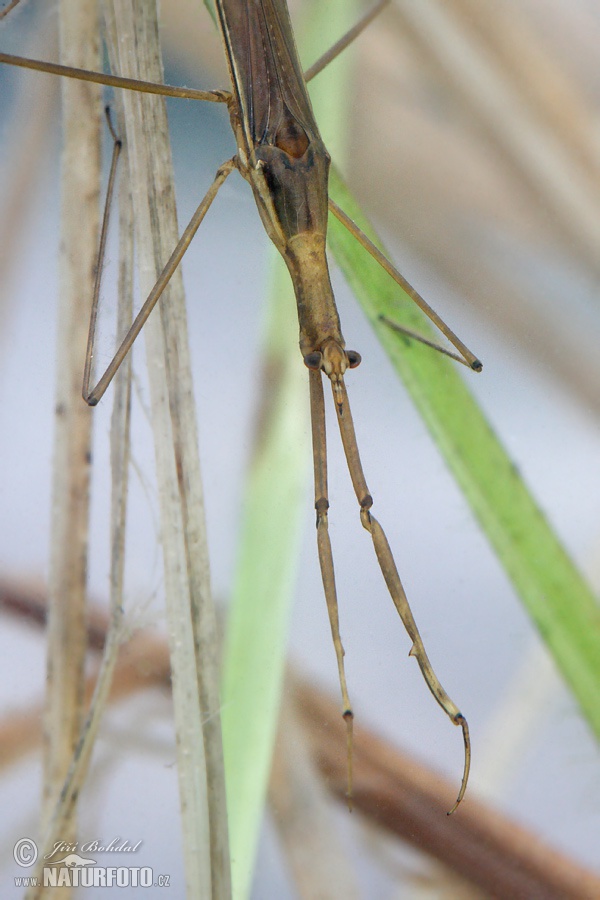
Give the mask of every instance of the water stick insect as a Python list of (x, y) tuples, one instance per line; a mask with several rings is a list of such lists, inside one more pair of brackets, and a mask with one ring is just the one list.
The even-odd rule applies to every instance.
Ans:
[[(465, 751), (463, 778), (453, 811), (464, 797), (470, 766), (470, 740), (466, 719), (443, 688), (430, 663), (406, 597), (385, 533), (370, 511), (373, 503), (362, 469), (345, 382), (345, 373), (360, 364), (360, 354), (346, 349), (330, 281), (326, 253), (327, 218), (329, 209), (408, 293), (455, 347), (457, 353), (432, 345), (478, 372), (482, 365), (328, 195), (329, 158), (313, 114), (306, 84), (352, 41), (389, 0), (380, 1), (361, 21), (303, 75), (285, 0), (216, 0), (216, 8), (233, 90), (197, 91), (137, 81), (0, 54), (0, 61), (121, 88), (227, 104), (236, 143), (236, 154), (222, 165), (109, 366), (94, 387), (90, 386), (100, 276), (96, 284), (83, 389), (84, 399), (92, 406), (100, 400), (176, 269), (224, 180), (236, 169), (251, 186), (264, 227), (286, 263), (294, 285), (300, 328), (300, 349), (309, 373), (318, 553), (339, 674), (348, 747), (348, 798), (352, 792), (352, 710), (347, 688), (340, 631), (332, 549), (328, 529), (328, 495), (323, 376), (328, 377), (350, 476), (360, 509), (361, 523), (371, 536), (376, 556), (390, 594), (412, 642), (411, 650), (434, 697), (453, 723), (462, 727)], [(421, 340), (418, 334), (403, 332), (411, 339)]]

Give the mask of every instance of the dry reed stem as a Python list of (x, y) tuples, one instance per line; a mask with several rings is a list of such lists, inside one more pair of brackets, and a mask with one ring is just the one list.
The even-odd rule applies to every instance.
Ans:
[[(87, 647), (85, 620), (91, 441), (91, 417), (81, 399), (80, 380), (85, 351), (89, 305), (85, 303), (92, 293), (98, 233), (98, 205), (100, 166), (98, 91), (94, 86), (63, 85), (64, 146), (62, 160), (60, 295), (58, 322), (57, 373), (48, 630), (47, 689), (44, 713), (45, 754), (40, 856), (34, 874), (40, 874), (45, 854), (57, 839), (70, 841), (76, 833), (76, 794), (65, 795), (63, 787), (72, 764), (83, 717), (84, 670)], [(97, 19), (95, 3), (90, 0), (80, 3), (62, 0), (60, 11), (61, 58), (67, 65), (91, 66), (98, 65)], [(46, 895), (40, 878), (38, 887), (27, 890), (28, 900)], [(68, 896), (68, 890), (61, 888), (56, 896)]]
[[(111, 428), (111, 467), (112, 471), (111, 514), (110, 618), (104, 629), (104, 640), (102, 660), (97, 675), (92, 683), (88, 680), (84, 705), (88, 710), (60, 795), (60, 803), (54, 812), (45, 839), (45, 847), (53, 847), (56, 841), (63, 840), (88, 773), (92, 754), (103, 714), (109, 699), (122, 636), (123, 604), (123, 586), (125, 555), (125, 531), (128, 488), (130, 401), (131, 397), (131, 365), (129, 359), (122, 367), (115, 380), (115, 392)], [(122, 237), (120, 249), (119, 272), (119, 296), (117, 337), (119, 341), (128, 329), (132, 316), (133, 262), (133, 225), (131, 199), (127, 186), (127, 175), (123, 172), (121, 180), (123, 186), (120, 223)]]
[[(161, 513), (161, 531), (173, 675), (175, 713), (187, 888), (189, 897), (228, 897), (230, 890), (226, 807), (220, 727), (216, 619), (211, 599), (195, 417), (181, 273), (177, 272), (145, 329)], [(138, 97), (123, 91), (132, 194), (134, 203), (141, 292), (146, 297), (178, 239), (167, 122), (163, 100), (150, 96)], [(163, 81), (154, 4), (140, 0), (120, 3), (105, 3), (113, 54), (119, 74), (154, 81)]]
[[(111, 466), (110, 569), (110, 616), (105, 635), (102, 659), (82, 736), (75, 759), (75, 763), (82, 775), (87, 769), (103, 712), (108, 701), (120, 645), (123, 638), (123, 590), (125, 559), (125, 539), (130, 453), (131, 369), (131, 359), (126, 359), (115, 379), (113, 410), (111, 418), (110, 451)], [(133, 212), (127, 167), (127, 149), (121, 151), (121, 166), (119, 192), (119, 238), (118, 311), (116, 349), (126, 332), (132, 319), (133, 305), (133, 267), (134, 261)], [(120, 129), (125, 124), (119, 97), (116, 101)]]
[[(48, 633), (48, 676), (45, 721), (46, 748), (42, 834), (46, 831), (51, 819), (62, 818), (56, 803), (77, 742), (81, 725), (86, 644), (85, 621), (91, 425), (90, 413), (81, 400), (81, 382), (98, 239), (98, 204), (100, 171), (99, 92), (95, 85), (63, 84), (64, 144), (62, 162), (61, 282), (58, 330), (56, 408)], [(60, 8), (61, 58), (65, 64), (93, 68), (99, 64), (95, 1), (62, 0)], [(68, 840), (68, 831), (63, 831), (61, 839)]]

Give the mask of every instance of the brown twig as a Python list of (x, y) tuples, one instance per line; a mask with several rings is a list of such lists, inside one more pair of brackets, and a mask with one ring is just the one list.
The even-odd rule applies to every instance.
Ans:
[[(485, 804), (472, 798), (451, 819), (444, 815), (454, 788), (451, 783), (371, 732), (363, 730), (357, 731), (354, 786), (355, 807), (365, 815), (419, 849), (428, 853), (484, 890), (485, 896), (553, 900), (585, 900), (600, 895), (600, 879), (542, 841), (529, 831)], [(310, 733), (314, 754), (331, 790), (343, 801), (345, 796), (345, 760), (342, 752), (345, 727), (339, 716), (337, 705), (318, 689), (303, 683), (296, 686), (301, 719)]]
[[(455, 787), (432, 770), (368, 730), (357, 730), (354, 781), (354, 808), (385, 829), (428, 854), (486, 892), (486, 896), (531, 900), (587, 900), (600, 895), (600, 877), (545, 843), (527, 829), (472, 797), (451, 819), (445, 814)], [(296, 679), (293, 689), (301, 721), (308, 734), (314, 760), (331, 790), (342, 803), (346, 803), (345, 724), (340, 716), (337, 701), (315, 687)], [(141, 631), (122, 647), (116, 669), (111, 699), (116, 700), (148, 687), (171, 683), (166, 640)], [(0, 765), (7, 766), (35, 748), (41, 738), (38, 709), (0, 719)], [(0, 582), (0, 609), (42, 624), (45, 603), (40, 593), (19, 592), (17, 585)], [(102, 629), (106, 629), (107, 617), (96, 609), (91, 612), (93, 643), (98, 647)], [(93, 677), (87, 684), (88, 697), (93, 689)]]

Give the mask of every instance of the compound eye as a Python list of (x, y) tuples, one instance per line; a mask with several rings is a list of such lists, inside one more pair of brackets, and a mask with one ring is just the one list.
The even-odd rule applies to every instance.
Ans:
[(306, 366), (310, 369), (315, 370), (320, 370), (322, 365), (323, 360), (323, 356), (321, 352), (317, 351), (313, 351), (304, 357), (304, 362)]
[(355, 368), (360, 364), (361, 360), (361, 355), (356, 351), (348, 351), (346, 355), (347, 355), (348, 363), (350, 368)]

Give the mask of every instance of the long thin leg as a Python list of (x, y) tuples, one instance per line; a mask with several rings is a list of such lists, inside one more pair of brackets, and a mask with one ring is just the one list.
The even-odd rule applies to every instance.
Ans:
[(411, 298), (415, 303), (429, 318), (459, 352), (460, 356), (455, 355), (430, 341), (393, 323), (386, 319), (387, 323), (400, 332), (450, 356), (475, 371), (480, 372), (483, 367), (481, 362), (466, 346), (432, 308), (407, 281), (385, 256), (346, 213), (330, 198), (329, 203), (330, 210), (338, 219), (392, 278)]
[(309, 375), (314, 471), (316, 520), (318, 552), (322, 578), (336, 657), (343, 705), (343, 714), (347, 727), (347, 798), (350, 809), (352, 800), (353, 715), (347, 688), (344, 663), (344, 651), (340, 635), (338, 605), (332, 551), (328, 528), (328, 506), (326, 439), (324, 396), (321, 370), (309, 370)]
[(10, 13), (10, 11), (16, 7), (21, 0), (10, 0), (7, 7), (0, 11), (0, 20), (2, 19)]
[(231, 98), (231, 93), (225, 90), (203, 91), (194, 89), (132, 79), (81, 69), (74, 68), (58, 64), (16, 56), (0, 52), (0, 63), (6, 64), (70, 78), (87, 81), (113, 87), (166, 96), (214, 102), (229, 102)]
[(359, 502), (361, 522), (363, 526), (371, 535), (377, 559), (390, 594), (412, 643), (410, 655), (415, 657), (428, 687), (438, 703), (455, 725), (461, 725), (465, 750), (464, 772), (457, 799), (449, 814), (454, 811), (463, 798), (466, 789), (470, 767), (471, 752), (468, 725), (466, 719), (444, 689), (431, 666), (399, 576), (393, 556), (383, 529), (370, 512), (373, 501), (368, 489), (361, 464), (345, 383), (341, 378), (334, 392), (335, 406), (343, 445), (355, 493)]
[[(380, 314), (379, 320), (388, 326), (394, 331), (402, 335), (408, 339), (407, 343), (414, 340), (426, 346), (431, 348), (437, 352), (447, 356), (453, 360), (466, 366), (472, 368), (462, 357), (440, 344), (427, 338), (411, 329), (406, 328), (386, 315)], [(477, 369), (474, 371), (481, 371), (481, 369)]]
[(90, 381), (93, 356), (93, 351), (97, 322), (100, 291), (105, 257), (106, 245), (114, 196), (118, 164), (122, 148), (122, 143), (114, 130), (110, 114), (110, 109), (107, 105), (105, 110), (108, 126), (114, 142), (104, 211), (97, 259), (89, 328), (83, 379), (83, 393), (86, 400)]
[(96, 405), (103, 395), (155, 306), (180, 262), (218, 191), (221, 185), (236, 166), (235, 158), (229, 160), (220, 167), (211, 186), (202, 200), (148, 297), (143, 305), (114, 357), (94, 388), (90, 392), (89, 385), (95, 336), (96, 314), (94, 309), (92, 316), (82, 392), (84, 398), (89, 405)]
[(390, 0), (379, 0), (371, 9), (367, 11), (361, 19), (350, 29), (327, 51), (306, 70), (304, 74), (304, 78), (307, 83), (318, 74), (334, 59), (361, 34), (374, 18), (389, 4)]

